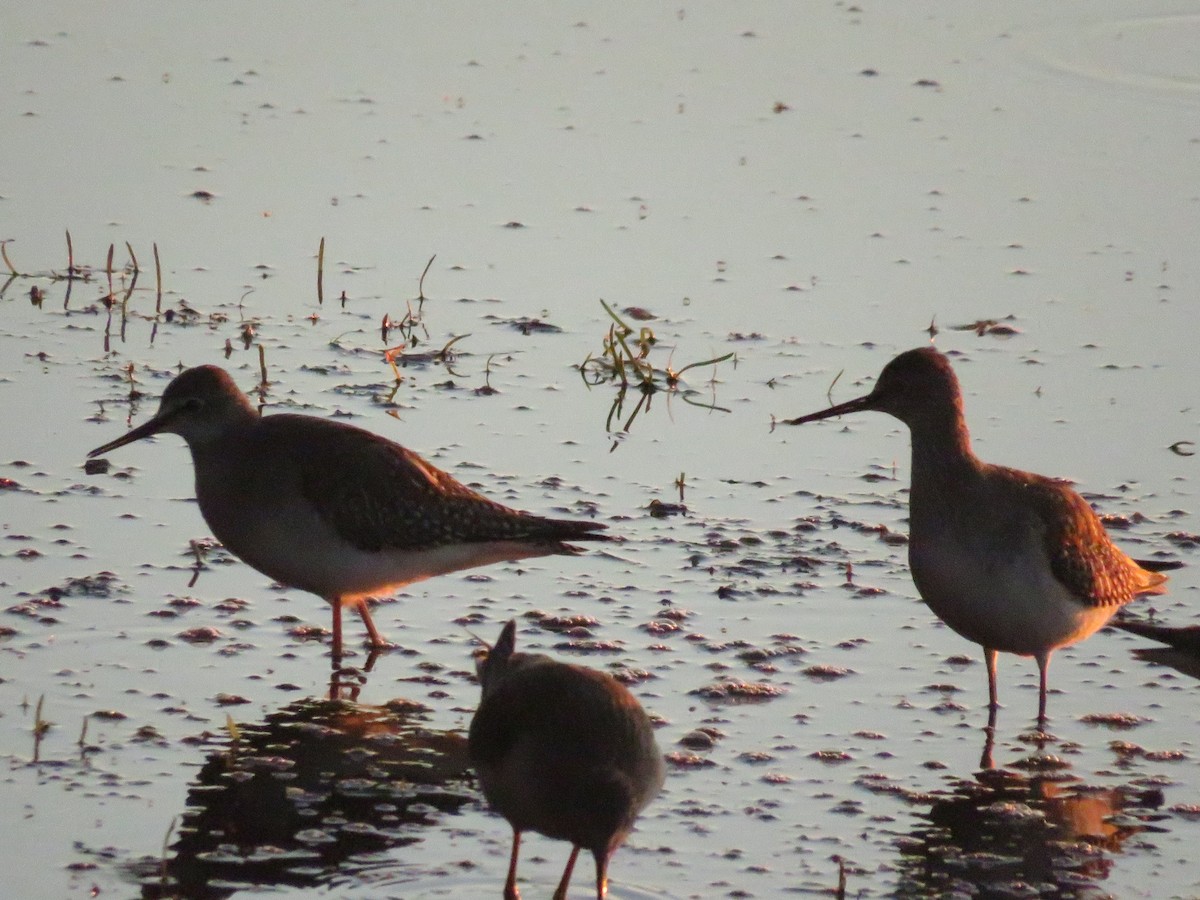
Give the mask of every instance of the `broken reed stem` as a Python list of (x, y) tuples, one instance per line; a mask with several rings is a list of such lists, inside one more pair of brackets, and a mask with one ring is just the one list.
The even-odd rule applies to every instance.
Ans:
[(41, 744), (52, 723), (45, 721), (42, 717), (42, 712), (44, 700), (44, 694), (39, 697), (35, 712), (35, 720), (33, 728), (34, 747), (33, 748), (33, 762), (36, 763), (40, 762), (40, 754)]
[(634, 421), (642, 411), (644, 407), (647, 411), (649, 408), (651, 394), (643, 391), (632, 413), (625, 422), (622, 428), (623, 432), (628, 433)]
[(135, 276), (140, 271), (136, 255), (130, 243), (128, 241), (125, 245), (131, 259), (132, 267), (132, 271)]
[(266, 388), (268, 384), (267, 368), (265, 361), (265, 348), (261, 343), (257, 345), (258, 349), (261, 379), (261, 387)]
[[(122, 340), (124, 340), (124, 330), (128, 303), (132, 298), (137, 286), (140, 270), (137, 266), (136, 261), (136, 257), (133, 257), (132, 268), (129, 282), (122, 299)], [(132, 249), (130, 248), (132, 256)]]
[(106, 272), (109, 298), (113, 297), (113, 269), (114, 245), (110, 243), (107, 254), (106, 265)]
[(0, 241), (0, 255), (2, 255), (4, 262), (7, 266), (11, 275), (15, 277), (19, 275), (19, 274), (9, 259), (6, 248), (8, 241)]
[(633, 329), (609, 306), (603, 298), (599, 298), (601, 305), (612, 319), (617, 323), (626, 335), (633, 333)]
[(627, 384), (622, 384), (619, 389), (616, 397), (611, 406), (605, 422), (605, 431), (611, 434), (613, 419), (620, 415), (622, 407), (627, 390)]
[(436, 257), (435, 253), (427, 263), (419, 279), (419, 293), (418, 300), (420, 304), (426, 299), (423, 292), (423, 284), (426, 276)]
[(317, 291), (319, 305), (323, 305), (323, 272), (325, 245), (325, 239), (323, 235), (319, 241), (318, 258)]
[(395, 357), (403, 352), (403, 346), (384, 350), (384, 356), (385, 360), (393, 370), (395, 385), (398, 387), (403, 378), (395, 361)]
[[(435, 358), (443, 362), (447, 357), (452, 346), (459, 341), (470, 336), (470, 333), (456, 336), (451, 339), (435, 354)], [(491, 356), (488, 361), (490, 364)]]
[(170, 841), (176, 826), (176, 818), (178, 817), (173, 816), (164, 837), (162, 846), (160, 868), (161, 885), (165, 889), (169, 883), (168, 864), (168, 853)]
[(198, 541), (193, 538), (190, 542), (190, 547), (195, 559), (195, 564), (193, 568), (192, 576), (188, 583), (188, 589), (193, 588), (197, 582), (203, 569), (204, 563), (203, 549)]
[(830, 405), (833, 406), (832, 391), (837, 382), (841, 377), (844, 372), (842, 368), (830, 384), (827, 390), (827, 399)]
[(162, 289), (162, 274), (161, 265), (157, 243), (153, 244), (156, 278), (156, 314), (161, 311)]
[(70, 231), (67, 228), (66, 233), (66, 238), (68, 253), (68, 279), (70, 279), (74, 276), (75, 272), (73, 257), (73, 244)]

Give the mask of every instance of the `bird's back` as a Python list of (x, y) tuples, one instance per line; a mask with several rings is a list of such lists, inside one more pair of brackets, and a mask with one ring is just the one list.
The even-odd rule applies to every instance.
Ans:
[(536, 664), (514, 667), (482, 701), (470, 728), (470, 751), (488, 801), (519, 829), (530, 829), (601, 852), (621, 841), (640, 812), (660, 789), (665, 768), (647, 715), (627, 690), (602, 672), (541, 659)]
[[(547, 543), (547, 552), (570, 552), (572, 548), (552, 546), (564, 541), (607, 539), (594, 533), (605, 528), (602, 523), (547, 518), (513, 510), (479, 494), (404, 447), (371, 432), (339, 422), (308, 416), (280, 414), (266, 417), (228, 437), (228, 442), (196, 451), (198, 496), (206, 518), (229, 519), (246, 515), (274, 518), (283, 507), (303, 503), (344, 541), (361, 551), (422, 550), (449, 544), (513, 540)], [(254, 494), (254, 504), (245, 503), (247, 494)]]

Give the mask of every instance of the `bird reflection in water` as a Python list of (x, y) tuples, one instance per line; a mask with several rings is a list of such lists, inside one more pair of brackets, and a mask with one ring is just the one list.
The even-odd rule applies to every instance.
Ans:
[(366, 685), (368, 678), (381, 654), (380, 650), (370, 650), (362, 668), (351, 666), (343, 666), (336, 659), (332, 665), (328, 698), (331, 701), (343, 700), (353, 702), (358, 701), (362, 688)]
[(402, 701), (383, 706), (311, 699), (298, 701), (268, 716), (261, 724), (237, 725), (210, 753), (188, 793), (187, 806), (165, 861), (151, 860), (137, 867), (143, 898), (223, 898), (253, 886), (315, 886), (328, 883), (333, 876), (354, 877), (347, 862), (352, 855), (377, 852), (420, 842), (422, 830), (475, 798), (469, 780), (465, 738), (424, 728), (420, 706)]
[(955, 780), (948, 795), (937, 797), (921, 816), (922, 823), (899, 842), (901, 858), (897, 896), (1077, 896), (1099, 888), (1113, 864), (1112, 856), (1132, 834), (1153, 830), (1163, 798), (1161, 790), (1126, 786), (1089, 786), (1070, 774), (1028, 777), (1006, 769), (980, 771), (975, 781)]

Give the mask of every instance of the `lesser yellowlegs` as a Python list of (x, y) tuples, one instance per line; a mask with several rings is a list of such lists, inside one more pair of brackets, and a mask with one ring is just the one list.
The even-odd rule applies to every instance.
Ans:
[(1038, 723), (1045, 722), (1048, 664), (1054, 650), (1083, 640), (1105, 624), (1118, 608), (1140, 595), (1163, 593), (1166, 576), (1142, 567), (1113, 544), (1096, 514), (1082, 497), (1063, 482), (1032, 473), (985, 463), (974, 454), (965, 421), (959, 384), (947, 357), (929, 346), (899, 354), (883, 370), (870, 394), (784, 423), (799, 424), (865, 410), (889, 413), (910, 427), (912, 445), (909, 560), (912, 577), (922, 598), (936, 615), (960, 635), (983, 646), (989, 685), (990, 723), (997, 708), (996, 661), (998, 650), (1035, 658), (1040, 670)]
[(154, 434), (175, 433), (186, 441), (194, 462), (196, 495), (202, 515), (216, 538), (244, 562), (283, 585), (317, 594), (333, 606), (332, 648), (335, 658), (342, 655), (341, 606), (353, 605), (361, 615), (373, 647), (387, 646), (372, 619), (366, 600), (430, 577), (482, 565), (537, 556), (581, 552), (567, 540), (605, 540), (602, 523), (547, 518), (515, 510), (483, 497), (408, 449), (381, 436), (344, 423), (297, 414), (260, 415), (226, 371), (213, 365), (185, 370), (168, 384), (155, 417), (88, 454), (92, 458)]

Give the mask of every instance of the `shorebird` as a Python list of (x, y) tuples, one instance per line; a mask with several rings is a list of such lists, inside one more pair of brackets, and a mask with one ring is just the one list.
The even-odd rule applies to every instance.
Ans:
[(515, 652), (515, 621), (506, 623), (495, 646), (475, 662), (483, 696), (469, 729), (468, 751), (488, 803), (509, 821), (513, 832), (509, 867), (504, 890), (504, 900), (519, 900), (516, 877), (521, 834), (528, 829), (574, 845), (553, 898), (564, 900), (580, 848), (590, 850), (595, 859), (597, 900), (606, 897), (608, 861), (632, 828), (639, 813), (659, 791), (664, 779), (664, 760), (656, 744), (650, 720), (633, 695), (610, 675), (585, 667), (559, 662), (544, 655)]
[(342, 606), (353, 606), (362, 618), (374, 649), (388, 646), (373, 621), (366, 600), (434, 576), (493, 563), (554, 554), (571, 555), (583, 552), (567, 540), (607, 540), (601, 523), (548, 518), (514, 510), (482, 496), (406, 448), (379, 435), (341, 422), (294, 414), (261, 415), (224, 369), (207, 365), (185, 370), (168, 384), (154, 418), (87, 454), (90, 459), (151, 435), (170, 432), (185, 439), (194, 463), (196, 496), (203, 517), (216, 538), (242, 561), (283, 585), (316, 594), (332, 605), (332, 651), (336, 661), (342, 654)]
[(1046, 723), (1047, 668), (1054, 650), (1083, 640), (1105, 624), (1118, 609), (1139, 595), (1164, 593), (1166, 576), (1132, 559), (1113, 544), (1096, 514), (1082, 497), (1062, 481), (981, 461), (972, 451), (959, 385), (948, 358), (930, 346), (904, 352), (885, 366), (870, 394), (783, 423), (794, 425), (865, 410), (888, 413), (910, 427), (912, 446), (909, 559), (911, 573), (920, 596), (935, 614), (959, 635), (982, 646), (989, 683), (989, 725), (994, 725), (997, 703), (996, 665), (998, 651), (1034, 657), (1040, 671), (1038, 725)]

